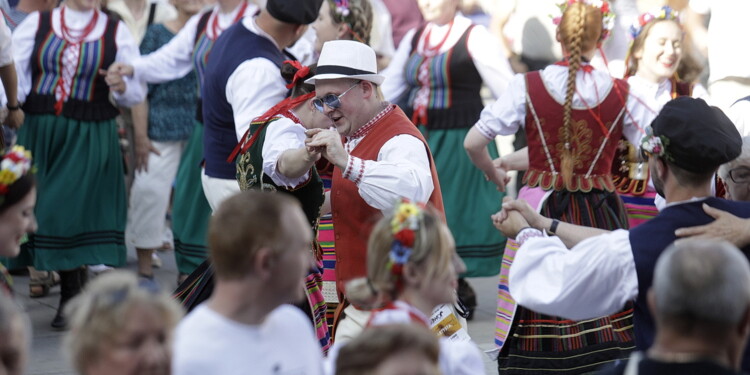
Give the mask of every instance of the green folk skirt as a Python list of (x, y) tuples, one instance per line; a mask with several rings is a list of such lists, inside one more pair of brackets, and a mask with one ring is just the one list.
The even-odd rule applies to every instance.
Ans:
[(181, 274), (191, 274), (207, 257), (207, 250), (206, 246), (208, 223), (212, 212), (203, 192), (201, 178), (201, 163), (203, 159), (203, 124), (196, 121), (194, 129), (189, 139), (180, 162), (175, 184), (172, 214), (172, 221), (175, 249), (175, 256), (178, 269)]
[[(490, 216), (500, 210), (504, 193), (498, 192), (494, 184), (485, 180), (483, 172), (472, 164), (463, 146), (464, 139), (469, 129), (430, 130), (424, 133), (424, 127), (420, 127), (423, 131), (434, 158), (441, 188), (448, 225), (455, 239), (457, 251), (468, 269), (461, 277), (481, 277), (497, 275), (499, 272), (506, 240), (504, 236), (493, 226)], [(490, 154), (493, 158), (497, 157), (497, 149), (492, 142), (488, 147)]]
[(35, 212), (38, 223), (38, 229), (24, 246), (33, 259), (33, 265), (40, 270), (69, 270), (83, 265), (104, 264), (118, 267), (126, 264), (126, 251), (124, 237), (127, 204), (124, 180), (123, 159), (118, 140), (117, 127), (114, 120), (94, 122), (80, 121), (53, 115), (28, 115), (18, 135), (18, 143), (31, 151), (36, 169), (37, 185), (37, 199)]

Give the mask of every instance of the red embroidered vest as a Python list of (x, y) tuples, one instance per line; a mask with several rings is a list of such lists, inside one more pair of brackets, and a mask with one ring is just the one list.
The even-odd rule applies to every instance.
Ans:
[[(588, 109), (572, 109), (571, 146), (573, 161), (573, 174), (570, 185), (566, 187), (561, 172), (561, 159), (564, 148), (563, 133), (563, 105), (555, 100), (548, 92), (539, 72), (526, 73), (527, 90), (531, 99), (527, 102), (526, 129), (529, 148), (529, 169), (524, 177), (524, 183), (531, 187), (538, 186), (546, 190), (563, 190), (588, 192), (594, 189), (611, 191), (615, 189), (610, 171), (617, 146), (622, 134), (622, 122), (625, 112), (624, 103), (628, 90), (627, 82), (616, 79), (611, 91), (603, 93), (606, 97), (598, 106)], [(602, 125), (597, 120), (596, 115), (601, 121)]]
[[(336, 251), (336, 273), (337, 289), (339, 293), (343, 294), (345, 282), (355, 278), (367, 276), (367, 242), (373, 226), (382, 216), (381, 211), (368, 205), (359, 194), (357, 185), (353, 182), (342, 177), (342, 172), (337, 166), (334, 170), (331, 194), (331, 199)], [(379, 151), (386, 142), (397, 135), (407, 134), (416, 137), (423, 143), (428, 154), (434, 189), (428, 202), (440, 212), (444, 213), (441, 191), (431, 152), (425, 140), (419, 131), (406, 116), (400, 108), (396, 107), (376, 122), (372, 131), (365, 136), (349, 155), (366, 160), (377, 160)]]

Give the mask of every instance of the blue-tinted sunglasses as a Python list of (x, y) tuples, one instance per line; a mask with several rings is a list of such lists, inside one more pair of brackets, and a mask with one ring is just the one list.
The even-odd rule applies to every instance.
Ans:
[(312, 102), (315, 109), (321, 113), (325, 113), (325, 109), (324, 105), (332, 109), (338, 109), (341, 105), (340, 99), (353, 88), (361, 83), (361, 81), (356, 83), (339, 95), (332, 94), (328, 94), (321, 98), (315, 98)]

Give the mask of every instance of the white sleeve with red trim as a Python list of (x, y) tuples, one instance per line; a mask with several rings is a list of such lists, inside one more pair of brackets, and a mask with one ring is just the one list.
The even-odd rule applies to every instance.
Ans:
[(342, 172), (344, 177), (358, 184), (360, 196), (372, 207), (382, 210), (390, 210), (399, 199), (406, 198), (413, 201), (424, 202), (428, 201), (434, 189), (430, 167), (430, 161), (424, 144), (418, 139), (410, 135), (399, 135), (386, 142), (381, 149), (376, 160), (364, 160), (350, 155), (346, 169)]
[(491, 104), (485, 107), (481, 113), (480, 118), (474, 126), (479, 132), (489, 139), (493, 139), (498, 135), (511, 135), (516, 133), (519, 128), (524, 127), (526, 114), (526, 83), (524, 74), (517, 74), (512, 78), (507, 87), (498, 100)]

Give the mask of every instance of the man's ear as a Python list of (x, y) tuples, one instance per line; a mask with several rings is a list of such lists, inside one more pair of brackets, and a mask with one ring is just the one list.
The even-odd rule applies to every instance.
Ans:
[(274, 253), (272, 249), (267, 247), (262, 247), (256, 251), (252, 261), (252, 269), (254, 274), (261, 278), (265, 279), (272, 274), (273, 268), (275, 261)]

